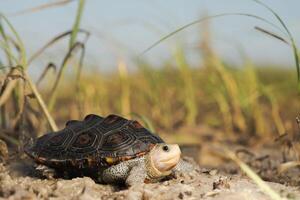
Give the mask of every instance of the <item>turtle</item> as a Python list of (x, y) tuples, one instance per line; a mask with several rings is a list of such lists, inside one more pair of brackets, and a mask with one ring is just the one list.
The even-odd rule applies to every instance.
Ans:
[(102, 117), (94, 114), (88, 114), (82, 121), (78, 120), (71, 120), (67, 122), (62, 130), (48, 133), (27, 144), (24, 148), (24, 152), (35, 161), (38, 165), (36, 169), (43, 171), (50, 178), (61, 174), (86, 175), (90, 176), (100, 183), (115, 184), (125, 183), (128, 187), (136, 184), (156, 182), (161, 180), (171, 174), (174, 170), (181, 171), (189, 171), (190, 166), (181, 157), (181, 152), (178, 144), (166, 144), (162, 138), (148, 130), (135, 120), (129, 120), (115, 114), (111, 114), (106, 117)]

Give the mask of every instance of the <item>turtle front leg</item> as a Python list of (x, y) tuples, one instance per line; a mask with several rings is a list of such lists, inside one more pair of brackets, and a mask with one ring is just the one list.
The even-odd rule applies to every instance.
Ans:
[(48, 167), (45, 165), (39, 164), (35, 166), (35, 167), (37, 174), (43, 177), (46, 177), (48, 179), (54, 179), (55, 176), (56, 178), (57, 172), (56, 173), (55, 169)]
[(99, 182), (112, 183), (116, 184), (120, 183), (124, 183), (128, 186), (132, 186), (132, 185), (144, 183), (144, 181), (146, 177), (146, 172), (142, 165), (136, 163), (124, 162), (119, 164), (111, 166), (103, 171), (102, 176), (99, 177)]
[(124, 162), (116, 165), (114, 165), (106, 169), (101, 173), (103, 174), (98, 177), (99, 182), (110, 183), (116, 184), (121, 183), (125, 181), (128, 175), (130, 170), (128, 165)]
[(147, 175), (146, 172), (145, 168), (144, 167), (140, 165), (137, 165), (135, 166), (131, 169), (127, 178), (125, 182), (126, 186), (140, 185), (140, 184), (144, 183), (145, 180)]

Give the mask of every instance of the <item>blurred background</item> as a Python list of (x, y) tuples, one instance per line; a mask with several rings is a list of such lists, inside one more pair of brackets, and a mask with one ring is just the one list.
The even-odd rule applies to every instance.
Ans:
[[(200, 145), (217, 143), (242, 145), (252, 147), (274, 143), (277, 138), (294, 135), (299, 131), (295, 119), (299, 111), (296, 58), (298, 53), (295, 49), (300, 37), (299, 14), (300, 1), (267, 0), (263, 2), (274, 10), (283, 22), (284, 26), (269, 9), (253, 0), (227, 0), (204, 0), (182, 1), (178, 0), (152, 1), (115, 1), (77, 0), (44, 1), (30, 0), (25, 1), (9, 0), (2, 0), (0, 4), (1, 20), (0, 50), (1, 78), (1, 127), (0, 138), (4, 140), (11, 146), (18, 146), (24, 137), (35, 137), (52, 130), (63, 127), (65, 122), (70, 119), (81, 119), (90, 112), (104, 116), (113, 113), (138, 120), (170, 142)], [(188, 24), (206, 18), (182, 30), (175, 32)], [(284, 25), (288, 28), (291, 35), (286, 32)], [(203, 159), (202, 163), (210, 161)]]
[[(219, 0), (194, 0), (186, 2), (178, 0), (168, 1), (142, 1), (132, 0), (128, 2), (90, 0), (85, 2), (84, 13), (81, 18), (80, 27), (87, 30), (92, 34), (86, 47), (87, 51), (85, 63), (98, 66), (101, 70), (112, 70), (116, 68), (116, 61), (121, 56), (128, 62), (160, 38), (173, 31), (179, 27), (203, 17), (224, 13), (247, 13), (259, 16), (275, 23), (274, 16), (263, 7), (250, 0), (239, 1), (231, 0), (225, 3)], [(242, 65), (241, 50), (256, 64), (283, 66), (287, 67), (293, 65), (293, 56), (288, 46), (262, 35), (253, 29), (254, 26), (260, 26), (274, 31), (272, 26), (259, 20), (242, 16), (227, 16), (207, 21), (208, 27), (202, 27), (204, 23), (195, 25), (177, 34), (150, 51), (142, 57), (156, 66), (172, 59), (172, 48), (179, 44), (186, 52), (189, 64), (196, 66), (203, 60), (198, 44), (205, 34), (210, 34), (210, 44), (226, 62)], [(67, 1), (40, 1), (30, 0), (24, 1), (12, 0), (10, 1), (0, 1), (1, 12), (8, 17), (22, 37), (28, 53), (32, 53), (56, 35), (72, 28), (76, 13), (77, 5), (76, 1), (55, 6), (42, 8), (42, 5), (59, 2), (69, 2)], [(300, 29), (297, 23), (300, 15), (296, 8), (300, 7), (300, 2), (289, 0), (284, 2), (279, 0), (271, 1), (263, 1), (273, 8), (282, 18), (297, 40), (300, 36)], [(63, 53), (66, 47), (63, 41), (54, 47), (52, 51), (48, 51), (35, 62), (46, 65), (48, 60), (58, 58), (59, 53)], [(128, 69), (136, 69), (135, 64), (131, 63)], [(36, 69), (30, 69), (34, 74), (40, 67)]]

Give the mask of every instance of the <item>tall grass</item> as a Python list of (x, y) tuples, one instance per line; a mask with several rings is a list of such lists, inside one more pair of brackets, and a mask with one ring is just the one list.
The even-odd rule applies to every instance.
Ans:
[[(69, 45), (70, 45), (69, 51), (66, 56), (61, 67), (49, 98), (49, 109), (52, 110), (55, 104), (57, 87), (62, 77), (64, 69), (72, 55), (74, 50), (79, 47), (82, 49), (82, 55), (80, 61), (81, 66), (84, 53), (84, 44), (76, 41), (78, 32), (83, 32), (79, 28), (80, 21), (84, 5), (84, 0), (79, 1), (78, 9), (75, 21), (71, 32), (64, 33), (51, 41), (31, 57), (30, 57), (28, 61), (24, 45), (19, 35), (7, 18), (1, 14), (0, 19), (0, 30), (2, 41), (0, 41), (0, 46), (7, 58), (7, 65), (2, 62), (3, 67), (6, 69), (6, 65), (9, 70), (4, 70), (7, 73), (6, 84), (2, 86), (0, 97), (1, 112), (2, 114), (1, 119), (2, 123), (2, 127), (6, 127), (7, 123), (7, 115), (5, 111), (9, 103), (8, 101), (11, 97), (15, 103), (15, 115), (13, 120), (10, 121), (14, 128), (23, 124), (25, 115), (24, 111), (27, 100), (25, 93), (27, 83), (32, 92), (34, 97), (37, 101), (47, 120), (52, 130), (55, 131), (58, 129), (55, 122), (50, 114), (46, 105), (34, 82), (31, 79), (27, 72), (28, 65), (47, 48), (65, 36), (71, 34)], [(12, 77), (18, 77), (11, 80), (7, 78)], [(10, 32), (8, 36), (5, 28)], [(60, 2), (63, 4), (70, 2), (66, 2)], [(56, 65), (52, 64), (50, 65), (54, 66)], [(15, 70), (20, 69), (22, 70)]]
[[(21, 69), (23, 79), (27, 82), (32, 91), (49, 123), (50, 127), (55, 131), (57, 128), (55, 123), (52, 117), (49, 113), (43, 100), (35, 85), (30, 78), (26, 71), (28, 67), (26, 54), (24, 45), (20, 37), (17, 32), (9, 21), (4, 15), (0, 15), (2, 34), (2, 38), (3, 36), (5, 42), (2, 47), (6, 54), (8, 58), (8, 64), (12, 64), (10, 67), (13, 72), (16, 68), (15, 65)], [(19, 97), (17, 98), (19, 106), (16, 108), (19, 110), (17, 115), (14, 121), (19, 121), (20, 118), (23, 111), (25, 102), (24, 97), (24, 87), (22, 83), (18, 82), (18, 80), (12, 80), (7, 83), (2, 89), (2, 93), (0, 97), (0, 101), (2, 105), (7, 101), (10, 96), (12, 92)], [(11, 39), (11, 41), (15, 47), (18, 53), (20, 58), (18, 60), (12, 52), (10, 47), (10, 43), (5, 39), (6, 37), (3, 24), (3, 20), (5, 22), (15, 38), (16, 39)], [(14, 89), (18, 84), (18, 87), (15, 91)], [(13, 64), (12, 60), (16, 61)]]
[(262, 5), (264, 7), (273, 14), (278, 21), (284, 29), (292, 46), (293, 53), (296, 67), (297, 72), (298, 84), (298, 89), (300, 92), (300, 69), (299, 56), (299, 52), (295, 41), (293, 36), (292, 35), (290, 31), (283, 20), (281, 18), (273, 9), (266, 4), (258, 0), (251, 0), (253, 1), (260, 5)]
[[(262, 136), (274, 130), (280, 134), (285, 132), (284, 121), (281, 117), (281, 107), (275, 94), (259, 80), (252, 64), (245, 64), (245, 69), (239, 70), (234, 69), (222, 61), (211, 46), (205, 56), (205, 66), (200, 69), (192, 69), (186, 60), (184, 50), (178, 47), (174, 54), (175, 66), (170, 62), (164, 64), (157, 70), (145, 62), (136, 63), (139, 67), (136, 73), (128, 73), (126, 64), (121, 60), (118, 65), (118, 74), (101, 75), (100, 72), (97, 77), (87, 78), (90, 74), (80, 79), (81, 70), (85, 51), (85, 43), (89, 35), (88, 31), (80, 29), (80, 21), (82, 17), (85, 0), (80, 0), (78, 4), (76, 17), (71, 31), (67, 31), (52, 39), (27, 60), (23, 45), (17, 37), (17, 42), (10, 42), (2, 24), (1, 29), (2, 40), (0, 44), (7, 58), (7, 66), (19, 65), (27, 67), (31, 63), (48, 48), (66, 37), (69, 37), (69, 48), (59, 68), (53, 62), (48, 65), (58, 70), (58, 74), (50, 91), (42, 92), (48, 100), (48, 109), (60, 120), (59, 114), (53, 110), (61, 105), (61, 101), (70, 101), (72, 106), (73, 114), (65, 115), (65, 118), (73, 117), (78, 118), (90, 111), (105, 115), (111, 112), (120, 113), (127, 117), (132, 113), (138, 113), (149, 118), (153, 119), (155, 125), (163, 129), (174, 129), (180, 126), (194, 126), (206, 121), (205, 106), (218, 105), (209, 111), (219, 127), (223, 129), (229, 134), (236, 132)], [(5, 113), (6, 105), (9, 98), (13, 97), (18, 107), (18, 119), (24, 108), (22, 80), (14, 79), (5, 86), (0, 97), (0, 103), (2, 111), (2, 123), (7, 125), (8, 117)], [(265, 22), (282, 31), (280, 27), (256, 15), (241, 13), (229, 13), (204, 18), (197, 20), (174, 31), (161, 39), (146, 50), (146, 52), (171, 36), (193, 25), (213, 18), (234, 15), (254, 18)], [(64, 73), (66, 67), (79, 49), (81, 54), (79, 60), (76, 82), (77, 87), (67, 86), (65, 80), (69, 80), (69, 75)], [(57, 129), (55, 124), (34, 84), (28, 80), (29, 85), (32, 89), (53, 130)], [(68, 88), (77, 95), (74, 99), (69, 99), (65, 96), (61, 97), (63, 88)], [(83, 34), (87, 36), (84, 41), (78, 41), (78, 34)], [(20, 60), (12, 48), (14, 44), (18, 46), (13, 48), (20, 53)], [(20, 82), (18, 90), (13, 89)], [(220, 113), (222, 117), (217, 116), (214, 112)], [(29, 78), (26, 72), (22, 76)], [(290, 36), (287, 32), (284, 37)], [(44, 72), (47, 73), (47, 67)], [(41, 77), (45, 77), (44, 73)]]
[(192, 126), (196, 125), (196, 119), (198, 114), (197, 103), (195, 97), (196, 93), (195, 86), (193, 79), (192, 71), (191, 71), (189, 66), (185, 58), (185, 55), (182, 49), (183, 48), (177, 48), (174, 57), (175, 57), (176, 65), (178, 66), (181, 77), (183, 83), (182, 92), (184, 104), (187, 112), (185, 121), (187, 125)]
[(129, 117), (129, 115), (131, 112), (131, 107), (130, 94), (131, 92), (130, 81), (128, 77), (128, 70), (126, 64), (123, 60), (120, 59), (118, 63), (118, 69), (119, 73), (121, 90), (120, 89), (121, 94), (120, 96), (121, 108), (121, 112), (123, 116)]
[[(119, 61), (116, 71), (106, 74), (98, 71), (81, 73), (85, 51), (85, 41), (78, 41), (78, 34), (83, 33), (89, 35), (87, 31), (80, 29), (80, 22), (82, 17), (85, 0), (79, 0), (76, 17), (71, 31), (62, 33), (52, 39), (28, 59), (23, 43), (17, 32), (7, 19), (1, 15), (0, 28), (0, 48), (4, 53), (6, 60), (1, 58), (1, 63), (3, 70), (3, 83), (0, 91), (1, 123), (1, 129), (22, 129), (29, 126), (28, 134), (39, 129), (41, 118), (40, 112), (35, 108), (39, 105), (53, 131), (58, 129), (48, 109), (60, 124), (71, 118), (80, 118), (89, 113), (94, 113), (104, 115), (111, 113), (119, 113), (127, 117), (139, 117), (152, 129), (152, 123), (158, 129), (170, 134), (182, 127), (195, 127), (208, 121), (207, 118), (213, 116), (215, 122), (213, 127), (224, 131), (223, 137), (236, 140), (239, 136), (250, 140), (255, 137), (269, 139), (272, 135), (282, 134), (286, 131), (285, 122), (289, 121), (288, 117), (283, 119), (281, 114), (285, 104), (297, 103), (299, 98), (286, 91), (275, 92), (276, 88), (271, 86), (278, 81), (274, 78), (266, 84), (254, 65), (247, 61), (240, 70), (225, 63), (207, 41), (204, 67), (193, 68), (187, 62), (185, 53), (182, 48), (177, 48), (174, 54), (175, 65), (169, 61), (156, 68), (140, 59), (137, 71), (129, 73), (126, 63), (122, 60)], [(48, 48), (66, 37), (70, 37), (68, 49), (58, 70), (58, 74), (50, 91), (44, 90), (41, 96), (35, 84), (30, 78), (26, 70), (31, 63)], [(195, 24), (215, 18), (233, 15), (254, 18), (264, 22), (276, 28), (284, 35), (280, 41), (288, 41), (292, 46), (299, 79), (299, 66), (298, 51), (294, 40), (290, 32), (280, 17), (270, 8), (259, 1), (253, 0), (262, 5), (272, 12), (281, 25), (281, 28), (269, 21), (256, 15), (244, 13), (228, 13), (202, 18), (181, 27), (160, 39), (142, 53), (145, 53), (175, 34)], [(229, 156), (262, 188), (274, 199), (281, 199), (278, 195), (268, 188), (252, 171), (229, 152)], [(78, 50), (80, 50), (80, 57), (76, 76), (76, 83), (70, 81), (70, 74), (65, 74), (65, 70)], [(16, 141), (16, 136), (8, 136), (5, 131), (0, 131), (0, 137), (12, 143)], [(42, 95), (48, 98), (48, 108), (43, 101)], [(288, 111), (292, 117), (296, 111), (292, 108)], [(47, 65), (56, 68), (57, 64), (51, 63)], [(32, 94), (26, 94), (28, 85)], [(47, 71), (47, 67), (41, 77), (41, 81)], [(289, 74), (288, 69), (280, 75)], [(37, 102), (29, 101), (33, 96)], [(146, 119), (151, 119), (151, 123)]]
[(275, 38), (282, 40), (280, 41), (285, 41), (289, 40), (292, 48), (296, 67), (297, 72), (298, 84), (298, 88), (300, 85), (300, 73), (299, 52), (295, 41), (290, 31), (283, 20), (281, 18), (273, 9), (264, 3), (263, 3), (259, 0), (250, 0), (264, 7), (273, 14), (281, 26), (279, 26), (272, 22), (266, 19), (256, 15), (249, 13), (226, 13), (210, 16), (204, 17), (200, 19), (196, 20), (184, 25), (164, 36), (152, 44), (141, 53), (141, 55), (143, 55), (158, 45), (171, 37), (179, 32), (183, 31), (188, 28), (197, 24), (205, 22), (208, 20), (211, 20), (217, 18), (229, 16), (239, 16), (257, 19), (258, 20), (264, 22), (280, 31), (287, 39), (286, 39), (282, 37), (277, 37), (277, 34), (274, 34)]
[(77, 42), (77, 36), (80, 29), (80, 23), (82, 16), (83, 11), (85, 3), (85, 0), (79, 0), (77, 14), (76, 13), (76, 18), (74, 23), (69, 41), (69, 47), (68, 52), (63, 61), (60, 68), (58, 75), (51, 92), (51, 96), (49, 98), (49, 102), (48, 106), (50, 111), (53, 110), (54, 107), (56, 102), (57, 88), (63, 76), (64, 71), (70, 60), (77, 49), (80, 48), (84, 53), (84, 47), (83, 43)]

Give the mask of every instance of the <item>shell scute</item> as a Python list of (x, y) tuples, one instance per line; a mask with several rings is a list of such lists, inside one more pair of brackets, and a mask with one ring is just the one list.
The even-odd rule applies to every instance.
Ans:
[(90, 168), (105, 167), (127, 160), (144, 155), (152, 148), (154, 144), (164, 142), (160, 137), (152, 133), (144, 127), (137, 121), (128, 120), (117, 115), (110, 115), (104, 118), (93, 114), (85, 116), (84, 121), (72, 120), (66, 123), (66, 127), (60, 131), (47, 134), (37, 139), (35, 143), (24, 149), (27, 154), (38, 162), (57, 168), (66, 168), (70, 167), (83, 168)]

